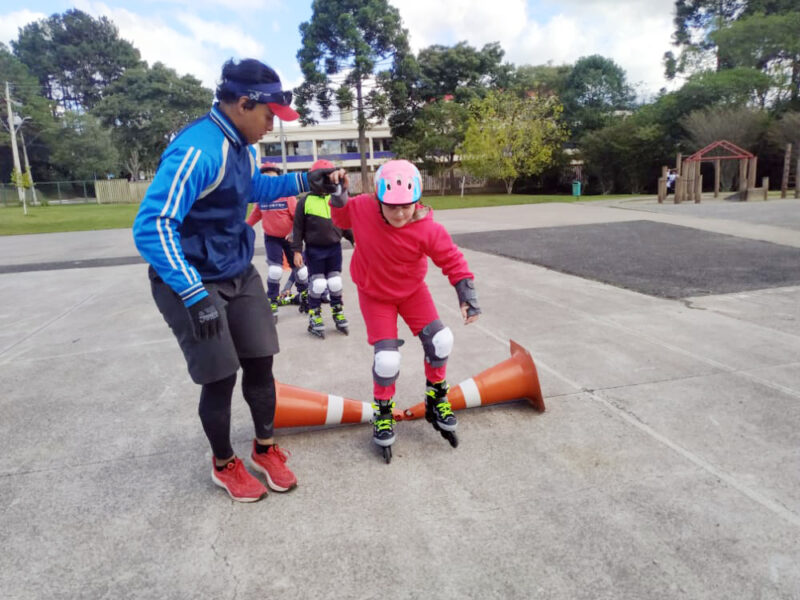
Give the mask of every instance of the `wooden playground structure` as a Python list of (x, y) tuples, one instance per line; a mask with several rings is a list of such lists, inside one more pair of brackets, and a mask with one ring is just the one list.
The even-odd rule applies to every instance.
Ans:
[[(769, 189), (769, 177), (762, 177), (761, 186), (756, 188), (756, 172), (758, 160), (755, 155), (726, 140), (720, 140), (708, 145), (683, 160), (681, 154), (677, 154), (673, 192), (673, 200), (675, 204), (686, 202), (701, 203), (703, 189), (703, 179), (700, 169), (702, 162), (714, 162), (714, 180), (713, 197), (717, 198), (720, 192), (721, 162), (725, 160), (735, 160), (739, 161), (738, 190), (726, 199), (739, 200), (766, 200)], [(787, 144), (781, 189), (781, 197), (785, 199), (789, 185), (791, 170), (791, 144)], [(658, 203), (663, 203), (668, 194), (667, 182), (669, 170), (667, 166), (663, 166), (661, 176), (658, 181)], [(798, 157), (795, 173), (794, 198), (800, 198), (800, 189), (797, 175), (800, 171), (800, 157)]]

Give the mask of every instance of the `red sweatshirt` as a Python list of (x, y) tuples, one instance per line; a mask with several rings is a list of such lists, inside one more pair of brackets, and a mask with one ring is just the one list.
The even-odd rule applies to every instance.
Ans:
[(252, 226), (260, 220), (262, 221), (262, 226), (265, 233), (271, 236), (284, 238), (292, 232), (294, 216), (297, 203), (296, 196), (280, 198), (270, 203), (256, 204), (253, 210), (246, 220), (247, 224)]
[(465, 278), (474, 279), (461, 252), (454, 243), (443, 225), (433, 220), (433, 210), (418, 204), (417, 211), (427, 211), (425, 216), (400, 228), (396, 228), (386, 223), (381, 214), (378, 201), (374, 194), (363, 194), (350, 198), (343, 208), (332, 207), (331, 215), (334, 224), (341, 228), (352, 228), (355, 239), (355, 249), (350, 266), (351, 277), (360, 290), (379, 300), (398, 301), (405, 299), (423, 284), (428, 266), (427, 257), (431, 258), (447, 277), (452, 285)]

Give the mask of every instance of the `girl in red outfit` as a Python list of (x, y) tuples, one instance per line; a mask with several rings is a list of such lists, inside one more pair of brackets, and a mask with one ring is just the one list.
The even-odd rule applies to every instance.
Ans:
[(457, 420), (447, 398), (446, 363), (453, 344), (453, 332), (441, 322), (425, 281), (429, 256), (456, 289), (464, 323), (476, 321), (480, 313), (471, 273), (464, 257), (442, 225), (434, 221), (432, 209), (421, 204), (422, 181), (418, 170), (407, 160), (392, 160), (383, 165), (375, 175), (375, 193), (348, 197), (346, 175), (342, 192), (331, 196), (332, 220), (338, 227), (352, 229), (357, 242), (350, 266), (351, 276), (358, 289), (360, 307), (367, 329), (368, 341), (374, 348), (373, 376), (374, 386), (374, 422), (373, 441), (383, 449), (387, 463), (391, 458), (391, 446), (395, 438), (392, 415), (395, 382), (399, 374), (400, 360), (397, 318), (399, 314), (422, 343), (425, 355), (426, 393), (426, 418), (455, 447), (458, 443), (456, 435)]

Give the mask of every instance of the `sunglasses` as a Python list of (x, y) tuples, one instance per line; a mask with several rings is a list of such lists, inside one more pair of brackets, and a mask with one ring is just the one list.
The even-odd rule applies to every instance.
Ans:
[(293, 95), (291, 91), (285, 91), (271, 92), (267, 93), (255, 90), (251, 90), (245, 95), (256, 102), (261, 103), (273, 103), (286, 106), (291, 105)]

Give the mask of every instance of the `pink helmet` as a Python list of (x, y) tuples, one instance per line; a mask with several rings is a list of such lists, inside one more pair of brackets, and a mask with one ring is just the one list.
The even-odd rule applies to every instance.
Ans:
[(380, 167), (375, 176), (375, 192), (380, 202), (389, 205), (405, 205), (415, 203), (420, 199), (422, 190), (422, 180), (418, 170), (411, 162), (404, 160), (391, 160)]

